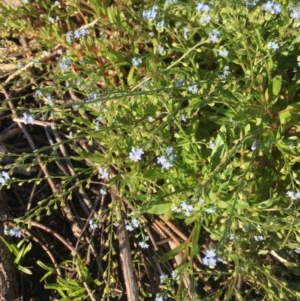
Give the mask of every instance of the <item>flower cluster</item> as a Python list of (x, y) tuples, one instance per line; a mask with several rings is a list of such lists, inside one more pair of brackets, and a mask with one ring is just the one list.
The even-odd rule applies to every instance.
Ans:
[(71, 44), (74, 38), (75, 39), (79, 39), (80, 37), (84, 37), (88, 35), (88, 30), (85, 28), (80, 28), (76, 30), (75, 29), (74, 33), (70, 32), (70, 31), (66, 33), (66, 40), (68, 44)]
[(126, 229), (131, 232), (132, 231), (136, 228), (138, 228), (140, 226), (139, 222), (136, 218), (132, 218), (131, 221), (129, 221), (125, 220), (126, 225)]
[(136, 67), (142, 63), (142, 62), (141, 58), (134, 57), (133, 59), (132, 57), (132, 64), (135, 68)]
[(153, 7), (148, 10), (144, 11), (142, 15), (143, 15), (143, 16), (146, 20), (153, 21), (157, 16), (157, 5), (154, 5)]
[(104, 169), (101, 167), (99, 167), (98, 171), (102, 178), (104, 179), (108, 179), (109, 175), (109, 172), (105, 169)]
[(171, 208), (172, 211), (178, 213), (180, 213), (182, 211), (186, 217), (190, 217), (194, 210), (194, 209), (193, 205), (188, 204), (184, 201), (180, 203), (181, 210), (179, 207), (178, 207), (174, 205)]
[(268, 41), (267, 47), (272, 50), (277, 51), (275, 50), (279, 49), (279, 47), (278, 43), (270, 41), (269, 43)]
[(290, 197), (292, 201), (297, 200), (295, 201), (300, 200), (300, 192), (298, 191), (299, 192), (289, 191), (286, 193), (288, 197)]
[(142, 154), (144, 154), (144, 152), (142, 148), (136, 148), (132, 146), (131, 152), (129, 153), (129, 157), (132, 161), (137, 162), (141, 160), (141, 159)]
[(23, 114), (23, 122), (26, 124), (30, 124), (34, 125), (34, 121), (33, 117), (29, 114), (28, 115), (25, 111)]
[(20, 238), (22, 235), (22, 233), (20, 229), (14, 226), (15, 227), (9, 227), (5, 225), (4, 230), (4, 235), (8, 235), (12, 237), (15, 237)]
[(173, 153), (173, 147), (167, 147), (166, 150), (166, 154), (158, 157), (157, 159), (157, 163), (162, 165), (162, 168), (165, 169), (169, 170), (173, 165), (173, 161), (174, 162), (176, 158), (176, 154)]
[(8, 173), (4, 171), (2, 171), (2, 175), (0, 175), (0, 185), (3, 186), (10, 180), (10, 177)]
[(263, 10), (267, 12), (270, 12), (272, 14), (280, 14), (282, 10), (282, 9), (280, 4), (276, 4), (276, 3), (272, 1), (269, 1), (264, 4), (263, 5)]
[(220, 75), (220, 79), (224, 79), (228, 76), (229, 72), (229, 66), (225, 65), (227, 66), (224, 66), (223, 72), (221, 76)]
[(215, 268), (217, 261), (216, 257), (216, 253), (214, 249), (210, 249), (206, 250), (206, 255), (203, 259), (203, 264), (209, 267), (210, 268)]

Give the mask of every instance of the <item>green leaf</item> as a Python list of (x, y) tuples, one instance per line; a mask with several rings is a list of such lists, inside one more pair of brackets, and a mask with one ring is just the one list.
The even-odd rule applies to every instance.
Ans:
[(282, 83), (282, 77), (279, 75), (277, 75), (273, 78), (272, 83), (272, 87), (273, 95), (276, 96), (278, 95), (281, 89)]
[(17, 266), (18, 270), (19, 270), (24, 273), (27, 274), (32, 275), (32, 273), (29, 269), (24, 267), (20, 265)]
[(156, 215), (166, 214), (170, 209), (173, 203), (162, 200), (158, 200), (160, 201), (155, 201), (147, 203), (142, 206), (141, 211), (143, 213), (158, 214)]
[(183, 243), (177, 247), (171, 250), (160, 257), (159, 261), (162, 262), (166, 261), (170, 259), (172, 259), (183, 250), (186, 248), (187, 244), (187, 242), (185, 242)]

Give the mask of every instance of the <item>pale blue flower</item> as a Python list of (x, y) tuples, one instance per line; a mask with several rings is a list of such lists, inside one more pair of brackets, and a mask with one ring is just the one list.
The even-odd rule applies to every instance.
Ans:
[(161, 21), (156, 24), (157, 29), (162, 29), (163, 28), (165, 23), (164, 20)]
[(147, 10), (142, 13), (143, 17), (147, 20), (152, 21), (157, 17), (157, 5), (154, 5), (153, 7), (148, 10)]
[(135, 57), (133, 58), (132, 59), (132, 63), (134, 67), (136, 67), (142, 63), (142, 62), (141, 58)]
[(150, 245), (145, 242), (148, 241), (149, 237), (147, 236), (146, 236), (143, 241), (142, 241), (138, 243), (141, 248), (146, 249), (149, 247), (149, 246)]
[(90, 229), (93, 230), (97, 228), (98, 228), (97, 221), (94, 219), (90, 219), (89, 222)]
[(255, 235), (254, 238), (256, 241), (263, 241), (264, 239), (264, 237), (260, 235)]
[(253, 151), (257, 149), (257, 144), (258, 143), (254, 142), (253, 143), (251, 146), (251, 150)]
[(77, 39), (81, 38), (79, 37), (84, 37), (88, 35), (88, 30), (85, 28), (80, 28), (74, 31), (74, 37)]
[(209, 15), (205, 14), (206, 15), (201, 16), (199, 20), (199, 23), (202, 25), (206, 25), (211, 21), (211, 17)]
[(196, 6), (196, 11), (199, 12), (207, 12), (211, 9), (210, 8), (207, 4), (202, 3), (198, 3), (197, 8)]
[(219, 56), (226, 57), (227, 57), (229, 52), (227, 51), (229, 50), (223, 49), (219, 49), (218, 52)]
[(276, 3), (272, 1), (268, 1), (264, 4), (263, 5), (263, 10), (267, 12), (270, 12), (272, 14), (280, 14), (282, 10), (281, 6), (280, 4), (276, 4)]
[(40, 89), (37, 89), (35, 92), (36, 96), (40, 98), (43, 97), (43, 94)]
[(161, 54), (163, 53), (164, 49), (165, 48), (161, 45), (159, 45), (157, 49), (158, 53)]
[(156, 295), (155, 301), (164, 301), (163, 297), (159, 295)]
[(173, 147), (169, 146), (166, 148), (166, 151), (167, 155), (171, 155), (173, 152)]
[(278, 43), (270, 41), (269, 43), (268, 41), (267, 47), (272, 50), (277, 51), (275, 50), (279, 49), (279, 47)]
[(72, 63), (72, 61), (71, 60), (67, 58), (65, 58), (61, 59), (58, 63), (58, 67), (62, 70), (60, 71), (64, 72), (68, 70)]
[(185, 27), (183, 32), (183, 36), (185, 40), (188, 40), (188, 35), (187, 34), (189, 30), (187, 27)]
[(109, 177), (109, 172), (105, 169), (104, 169), (101, 167), (99, 167), (98, 171), (102, 178), (104, 179), (108, 179)]
[(216, 257), (216, 253), (214, 249), (209, 249), (206, 251), (206, 255), (203, 259), (203, 264), (209, 267), (210, 268), (215, 268), (217, 262)]
[(144, 152), (142, 148), (137, 148), (136, 150), (136, 148), (132, 146), (131, 152), (129, 153), (129, 157), (132, 161), (137, 162), (141, 160), (142, 153), (143, 155), (144, 153)]
[(33, 117), (29, 114), (28, 115), (25, 111), (23, 114), (23, 122), (26, 124), (30, 124), (34, 125), (34, 121)]
[(8, 235), (12, 237), (15, 237), (20, 238), (22, 235), (22, 233), (20, 229), (14, 226), (13, 227), (9, 227), (5, 225), (4, 228), (4, 235)]
[(209, 148), (211, 149), (215, 148), (216, 144), (215, 142), (211, 140), (209, 143)]
[(216, 207), (214, 207), (216, 206), (205, 209), (205, 212), (209, 214), (214, 213), (216, 211)]
[(53, 106), (53, 101), (51, 95), (48, 95), (46, 99), (47, 99), (48, 104), (51, 106)]
[(300, 19), (300, 10), (298, 9), (294, 9), (290, 14), (291, 19), (297, 20), (295, 19)]
[(107, 191), (105, 189), (101, 188), (99, 192), (101, 193), (99, 194), (106, 195), (107, 193)]
[(210, 30), (209, 33), (209, 41), (213, 43), (216, 43), (218, 41), (220, 33), (220, 31), (216, 30)]
[(194, 84), (196, 85), (192, 85), (188, 87), (188, 91), (192, 93), (192, 94), (196, 94), (198, 91), (198, 85)]
[(73, 40), (73, 33), (70, 31), (69, 30), (66, 34), (66, 40), (68, 44), (71, 44)]

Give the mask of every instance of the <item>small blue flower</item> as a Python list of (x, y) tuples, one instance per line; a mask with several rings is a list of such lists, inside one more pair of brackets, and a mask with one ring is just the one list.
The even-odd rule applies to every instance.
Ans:
[(267, 12), (270, 12), (272, 14), (280, 14), (282, 10), (281, 6), (280, 4), (276, 4), (276, 3), (272, 1), (268, 1), (264, 4), (263, 5), (263, 10)]
[(71, 44), (73, 40), (73, 33), (69, 31), (69, 32), (66, 33), (66, 40), (68, 44)]
[(157, 5), (154, 5), (153, 7), (148, 10), (144, 11), (143, 14), (142, 14), (145, 19), (151, 21), (155, 20), (155, 19), (157, 16)]
[(35, 92), (36, 96), (40, 98), (41, 97), (43, 97), (43, 95), (40, 89), (37, 89)]
[(229, 52), (227, 51), (229, 50), (223, 49), (219, 49), (218, 52), (219, 56), (226, 57), (227, 57)]
[(188, 40), (188, 38), (187, 34), (189, 30), (187, 27), (185, 27), (183, 32), (183, 36), (185, 40)]
[(20, 238), (22, 235), (22, 233), (20, 229), (14, 226), (12, 227), (7, 227), (5, 224), (4, 231), (4, 235), (8, 235), (12, 237), (15, 237)]
[(163, 29), (165, 23), (164, 20), (161, 21), (156, 24), (157, 29)]
[(89, 222), (90, 229), (93, 230), (97, 228), (98, 228), (97, 221), (94, 219), (90, 219)]
[(279, 47), (278, 43), (270, 41), (269, 43), (268, 41), (267, 47), (272, 50), (277, 51), (275, 50), (279, 49)]
[(199, 19), (199, 23), (202, 25), (206, 25), (211, 21), (211, 17), (208, 15), (206, 14), (200, 17), (202, 18)]
[(210, 30), (209, 33), (209, 41), (213, 43), (216, 43), (218, 41), (220, 33), (220, 31), (216, 30)]
[(197, 8), (196, 6), (196, 11), (199, 12), (207, 12), (211, 9), (210, 8), (207, 4), (202, 3), (198, 3)]
[(214, 249), (209, 249), (206, 251), (206, 255), (203, 259), (203, 264), (209, 267), (210, 268), (215, 268), (217, 262), (216, 257), (216, 253)]
[(67, 58), (65, 58), (61, 59), (58, 63), (58, 65), (62, 72), (64, 72), (68, 70), (72, 63), (72, 61), (71, 60)]
[(164, 49), (165, 48), (161, 45), (159, 45), (157, 49), (158, 53), (161, 54), (163, 53)]
[(132, 59), (132, 63), (134, 67), (136, 67), (142, 63), (142, 62), (141, 58), (135, 57), (133, 58)]
[(101, 167), (99, 167), (98, 171), (102, 178), (104, 179), (108, 179), (109, 177), (109, 172), (105, 169), (104, 169)]
[(132, 146), (132, 149), (130, 153), (129, 152), (129, 157), (132, 161), (137, 162), (141, 160), (142, 153), (143, 155), (144, 153), (144, 152), (142, 148), (137, 148), (136, 150), (136, 148)]
[(33, 117), (29, 114), (28, 115), (25, 111), (23, 114), (23, 122), (26, 124), (30, 124), (34, 125), (34, 121)]
[(192, 85), (188, 87), (188, 91), (192, 93), (192, 94), (196, 94), (198, 91), (198, 85), (194, 84), (196, 85)]

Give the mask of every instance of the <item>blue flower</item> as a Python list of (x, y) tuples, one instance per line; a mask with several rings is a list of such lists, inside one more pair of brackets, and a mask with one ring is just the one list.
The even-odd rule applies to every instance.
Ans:
[(192, 85), (188, 87), (188, 91), (192, 93), (192, 94), (196, 94), (198, 91), (198, 85), (194, 84), (196, 85)]
[(153, 21), (157, 16), (157, 5), (154, 5), (153, 7), (148, 10), (144, 11), (142, 15), (143, 15), (143, 16), (146, 20)]
[(98, 171), (102, 178), (104, 179), (108, 179), (109, 175), (109, 172), (105, 169), (104, 169), (101, 167), (99, 167)]
[(201, 16), (200, 20), (199, 18), (199, 23), (202, 25), (206, 25), (210, 22), (211, 18), (209, 15), (205, 14), (206, 15)]
[(276, 4), (276, 3), (272, 1), (269, 1), (264, 4), (263, 5), (263, 10), (267, 12), (270, 12), (272, 14), (280, 14), (282, 10), (282, 9), (280, 4)]
[(206, 251), (206, 255), (203, 259), (203, 264), (209, 267), (210, 268), (215, 268), (217, 262), (216, 257), (216, 253), (214, 249), (209, 249)]
[(73, 40), (73, 33), (69, 31), (69, 32), (66, 33), (66, 40), (68, 44), (71, 44)]
[(216, 30), (210, 30), (209, 33), (209, 41), (213, 43), (216, 43), (218, 41), (220, 33), (220, 31)]
[(136, 67), (142, 63), (142, 62), (141, 58), (134, 57), (133, 59), (132, 57), (132, 63), (134, 67)]
[(229, 52), (227, 51), (229, 50), (223, 49), (219, 49), (218, 52), (219, 56), (226, 57), (227, 57)]
[(144, 153), (144, 152), (142, 148), (137, 148), (136, 150), (136, 148), (132, 146), (132, 149), (130, 153), (129, 152), (129, 157), (132, 161), (137, 162), (141, 160), (142, 153), (143, 155)]
[(94, 230), (94, 229), (98, 228), (98, 227), (97, 223), (95, 219), (90, 219), (89, 222), (90, 229)]
[(158, 53), (161, 54), (163, 53), (164, 49), (165, 48), (161, 45), (159, 45), (157, 49)]
[(15, 237), (20, 238), (22, 235), (22, 233), (20, 229), (14, 226), (12, 227), (7, 227), (5, 224), (4, 231), (4, 235), (8, 235), (12, 237)]
[(210, 8), (207, 4), (202, 3), (198, 3), (197, 8), (196, 6), (196, 11), (199, 12), (207, 12), (211, 9)]
[(33, 117), (29, 114), (28, 115), (25, 111), (23, 114), (23, 122), (26, 124), (30, 124), (34, 125), (34, 121)]
[(61, 72), (67, 71), (72, 63), (72, 61), (71, 60), (67, 58), (62, 58), (64, 59), (61, 59), (58, 63), (59, 68), (63, 71)]
[(273, 50), (275, 51), (280, 48), (279, 47), (278, 43), (271, 41), (269, 42), (268, 42), (267, 46), (268, 48)]

